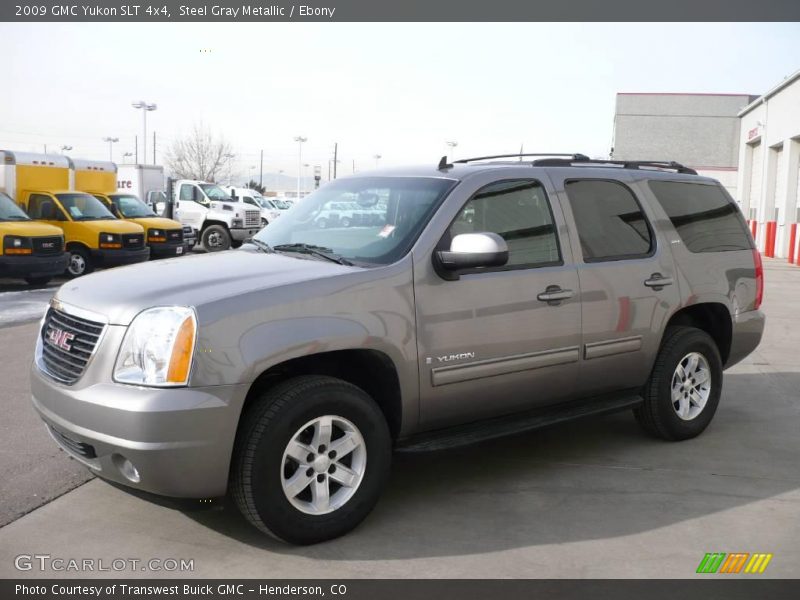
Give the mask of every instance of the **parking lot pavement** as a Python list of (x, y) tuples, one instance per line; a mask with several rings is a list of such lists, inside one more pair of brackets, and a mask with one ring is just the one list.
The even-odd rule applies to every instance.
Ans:
[[(798, 577), (800, 560), (800, 393), (800, 318), (793, 314), (800, 291), (800, 269), (769, 260), (766, 265), (768, 328), (760, 350), (726, 373), (723, 398), (712, 426), (698, 439), (672, 444), (644, 437), (628, 412), (569, 424), (446, 452), (396, 455), (389, 488), (373, 514), (347, 537), (311, 547), (291, 547), (261, 536), (229, 508), (219, 511), (180, 511), (141, 500), (99, 480), (92, 481), (0, 529), (0, 577), (35, 577), (43, 573), (15, 571), (12, 558), (19, 554), (47, 553), (53, 557), (111, 559), (181, 558), (194, 560), (194, 577), (542, 577), (692, 577), (705, 552), (766, 552), (775, 555), (763, 577)], [(51, 576), (180, 576), (186, 573), (126, 571), (118, 573), (46, 572)], [(19, 440), (14, 452), (28, 452), (29, 443)], [(23, 373), (10, 373), (21, 389)]]

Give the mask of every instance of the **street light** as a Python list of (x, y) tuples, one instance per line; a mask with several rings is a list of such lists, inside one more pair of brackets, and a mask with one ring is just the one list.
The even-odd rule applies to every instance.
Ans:
[(62, 145), (60, 148), (60, 150), (62, 154), (67, 151), (70, 151), (74, 148), (70, 145)]
[(454, 158), (455, 149), (458, 145), (458, 141), (447, 141), (446, 144), (450, 149), (449, 154), (450, 154), (450, 158)]
[(113, 162), (113, 143), (119, 142), (119, 138), (113, 137), (105, 137), (104, 136), (103, 141), (108, 143), (109, 145), (109, 161)]
[(125, 159), (133, 156), (133, 153), (131, 152), (125, 152), (123, 155), (123, 162), (125, 162)]
[(376, 154), (372, 157), (375, 159), (375, 165), (377, 169), (379, 162), (379, 161), (382, 157), (380, 154)]
[(307, 141), (307, 137), (299, 136), (294, 137), (294, 141), (298, 143), (298, 164), (297, 187), (297, 195), (296, 197), (299, 202), (300, 196), (300, 179), (302, 176), (302, 144)]
[(142, 164), (147, 164), (147, 139), (146, 116), (147, 112), (156, 110), (158, 106), (154, 103), (150, 103), (140, 100), (140, 101), (132, 103), (132, 107), (136, 109), (141, 109), (143, 114), (143, 159)]

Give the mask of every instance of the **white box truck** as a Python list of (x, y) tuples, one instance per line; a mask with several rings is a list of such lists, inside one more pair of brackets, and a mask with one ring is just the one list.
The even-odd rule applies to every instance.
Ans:
[(117, 192), (131, 194), (136, 196), (150, 206), (157, 214), (162, 215), (164, 208), (164, 193), (165, 185), (164, 168), (160, 165), (128, 164), (120, 164), (117, 171)]

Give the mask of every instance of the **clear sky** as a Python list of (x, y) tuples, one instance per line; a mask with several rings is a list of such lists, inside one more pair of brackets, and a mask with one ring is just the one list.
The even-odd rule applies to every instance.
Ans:
[(297, 135), (307, 136), (302, 162), (321, 165), (325, 178), (335, 142), (339, 142), (341, 173), (372, 168), (379, 153), (381, 166), (439, 160), (449, 140), (457, 141), (456, 157), (516, 151), (575, 152), (606, 156), (611, 143), (616, 92), (708, 92), (761, 94), (800, 67), (800, 24), (153, 24), (5, 24), (0, 25), (0, 49), (8, 78), (0, 96), (0, 147), (30, 151), (72, 145), (71, 157), (108, 158), (108, 145), (100, 141), (103, 136), (120, 137), (113, 154), (118, 163), (124, 151), (133, 151), (134, 135), (142, 136), (141, 113), (129, 105), (139, 99), (157, 103), (158, 111), (148, 114), (148, 160), (152, 160), (152, 130), (157, 130), (160, 150), (200, 121), (234, 147), (239, 174), (258, 173), (259, 150), (264, 149), (264, 171), (297, 174)]

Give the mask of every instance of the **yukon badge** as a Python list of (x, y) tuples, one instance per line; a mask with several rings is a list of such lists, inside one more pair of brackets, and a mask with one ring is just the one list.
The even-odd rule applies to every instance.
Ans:
[[(461, 352), (463, 353), (452, 354), (448, 355), (438, 356), (436, 358), (437, 363), (445, 363), (457, 361), (467, 359), (475, 359), (475, 352)], [(432, 360), (429, 356), (426, 360), (426, 364), (432, 364)]]

